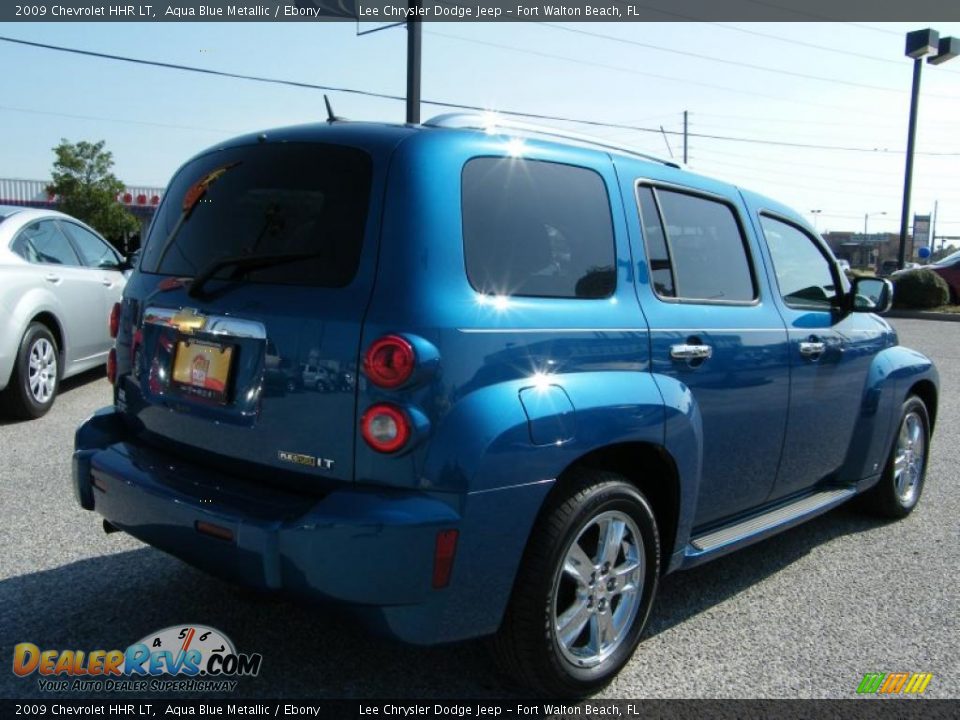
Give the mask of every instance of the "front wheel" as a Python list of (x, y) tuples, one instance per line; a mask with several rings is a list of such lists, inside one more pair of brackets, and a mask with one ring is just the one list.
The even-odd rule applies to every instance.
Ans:
[(903, 518), (911, 512), (918, 502), (924, 485), (929, 451), (930, 429), (929, 417), (926, 406), (918, 396), (909, 396), (902, 406), (899, 428), (894, 440), (881, 481), (863, 495), (863, 504), (869, 511), (882, 517), (896, 519)]
[(660, 549), (656, 521), (646, 497), (616, 473), (578, 470), (570, 491), (547, 507), (535, 526), (517, 578), (505, 619), (493, 643), (494, 652), (504, 671), (522, 683), (547, 695), (574, 697), (592, 693), (607, 684), (629, 660), (639, 642), (654, 599), (659, 571)]

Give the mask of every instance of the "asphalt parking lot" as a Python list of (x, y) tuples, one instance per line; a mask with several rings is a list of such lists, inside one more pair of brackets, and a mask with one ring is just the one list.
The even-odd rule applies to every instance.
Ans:
[[(852, 698), (864, 672), (932, 672), (926, 696), (960, 698), (960, 595), (957, 591), (960, 545), (960, 324), (897, 319), (901, 342), (932, 356), (941, 371), (942, 395), (926, 485), (919, 508), (904, 522), (882, 523), (844, 507), (778, 536), (694, 570), (664, 578), (643, 643), (624, 673), (601, 696), (615, 698), (664, 697)], [(103, 375), (94, 373), (68, 382), (50, 415), (29, 423), (0, 422), (0, 559), (0, 688), (0, 697), (41, 697), (35, 676), (19, 679), (8, 669), (14, 643), (31, 642), (43, 648), (120, 649), (154, 631), (176, 624), (197, 623), (216, 627), (232, 638), (239, 651), (264, 654), (261, 676), (242, 680), (233, 697), (378, 697), (477, 698), (517, 694), (495, 674), (481, 642), (438, 648), (414, 648), (370, 636), (343, 614), (278, 597), (257, 595), (216, 580), (121, 533), (103, 534), (98, 516), (78, 508), (69, 483), (73, 430), (93, 409), (109, 403), (109, 388)]]

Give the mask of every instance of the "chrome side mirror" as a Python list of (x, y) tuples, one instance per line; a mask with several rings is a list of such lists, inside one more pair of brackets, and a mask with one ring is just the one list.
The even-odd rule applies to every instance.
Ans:
[(881, 314), (887, 312), (892, 307), (894, 291), (892, 283), (888, 280), (883, 278), (863, 277), (858, 277), (853, 282), (851, 293), (852, 300), (851, 307), (852, 312), (869, 312)]

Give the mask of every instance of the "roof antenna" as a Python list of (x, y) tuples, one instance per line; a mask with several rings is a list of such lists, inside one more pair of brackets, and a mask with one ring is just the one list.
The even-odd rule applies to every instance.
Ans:
[(324, 94), (324, 99), (328, 116), (327, 121), (329, 123), (333, 123), (338, 121), (342, 121), (344, 118), (339, 117), (334, 114), (331, 103), (328, 96)]

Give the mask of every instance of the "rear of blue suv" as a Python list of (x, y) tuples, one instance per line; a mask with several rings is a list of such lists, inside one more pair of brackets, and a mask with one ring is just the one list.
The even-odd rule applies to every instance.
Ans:
[(936, 409), (937, 373), (926, 358), (898, 346), (891, 327), (871, 312), (890, 304), (886, 281), (847, 283), (821, 242), (787, 208), (663, 163), (569, 143), (473, 130), (334, 122), (245, 136), (193, 158), (174, 177), (148, 236), (141, 261), (111, 319), (117, 342), (109, 366), (115, 401), (77, 430), (73, 482), (80, 505), (103, 516), (105, 524), (237, 582), (350, 604), (374, 628), (409, 642), (430, 644), (493, 634), (495, 654), (509, 673), (545, 693), (581, 695), (608, 683), (637, 647), (661, 573), (701, 563), (829, 509), (860, 492), (889, 516), (908, 514), (919, 498)]

